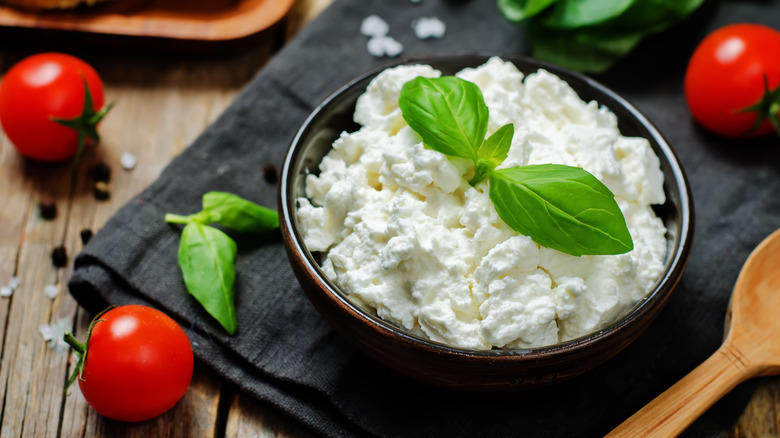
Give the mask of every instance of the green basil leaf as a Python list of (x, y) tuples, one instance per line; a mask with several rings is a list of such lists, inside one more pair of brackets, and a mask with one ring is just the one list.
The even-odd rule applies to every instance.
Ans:
[(534, 57), (578, 71), (592, 73), (601, 73), (609, 69), (616, 62), (631, 51), (646, 35), (646, 31), (633, 29), (619, 30), (606, 28), (604, 25), (587, 28), (571, 30), (552, 30), (536, 23), (529, 23), (527, 29)]
[(478, 150), (477, 157), (480, 159), (488, 160), (495, 164), (494, 168), (503, 162), (507, 158), (514, 133), (514, 125), (510, 123), (501, 127), (485, 140)]
[(178, 262), (183, 274), (184, 281), (189, 293), (195, 297), (209, 314), (213, 316), (226, 330), (231, 335), (235, 334), (237, 327), (237, 319), (234, 301), (235, 267), (235, 260), (237, 249), (235, 242), (223, 232), (213, 227), (196, 222), (192, 222), (184, 227), (178, 252)]
[(538, 244), (576, 256), (591, 254), (611, 255), (625, 253), (633, 249), (633, 243), (622, 213), (609, 189), (590, 173), (580, 168), (554, 164), (544, 164), (493, 170), (489, 176), (489, 196), (502, 220), (514, 230), (530, 237)]
[(478, 149), (484, 140), (488, 122), (488, 109), (478, 85), (450, 75), (438, 78), (430, 78), (418, 77), (405, 83), (400, 94), (399, 104), (404, 118), (409, 125), (422, 139), (424, 144), (430, 148), (447, 155), (470, 159), (476, 163)]
[(258, 232), (271, 230), (279, 227), (279, 220), (277, 212), (242, 198), (232, 193), (214, 191), (203, 194), (203, 212), (208, 212), (211, 220), (234, 230), (244, 232)]
[(472, 186), (483, 180), (488, 173), (499, 165), (507, 158), (514, 133), (514, 128), (512, 123), (504, 125), (500, 128), (484, 141), (477, 151), (477, 155), (478, 159), (475, 168), (475, 176), (470, 182)]
[(561, 0), (498, 0), (498, 5), (499, 9), (507, 20), (513, 22), (518, 23), (522, 21), (533, 17), (539, 14), (549, 6), (560, 1)]
[(629, 8), (637, 0), (563, 0), (555, 5), (550, 12), (544, 19), (544, 24), (549, 27), (567, 29), (589, 26), (601, 23), (619, 16)]
[(650, 35), (664, 31), (671, 26), (681, 21), (702, 5), (704, 0), (617, 0), (611, 1), (589, 0), (562, 0), (541, 14), (526, 21), (526, 35), (534, 57), (578, 71), (589, 73), (601, 73), (612, 67), (615, 62), (633, 50), (642, 39)]

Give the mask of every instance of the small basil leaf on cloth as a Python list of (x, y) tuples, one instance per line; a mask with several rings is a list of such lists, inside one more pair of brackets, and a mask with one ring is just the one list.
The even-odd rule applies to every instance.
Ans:
[(633, 249), (633, 242), (622, 213), (611, 191), (593, 175), (580, 168), (556, 164), (543, 164), (492, 170), (489, 175), (489, 196), (502, 220), (514, 230), (530, 237), (538, 244), (575, 256), (596, 254), (609, 255), (625, 253)]
[(178, 263), (182, 271), (185, 284), (189, 293), (197, 299), (208, 313), (212, 315), (225, 329), (231, 335), (235, 334), (237, 327), (237, 319), (234, 302), (235, 266), (235, 259), (237, 252), (237, 247), (235, 242), (223, 232), (213, 227), (196, 222), (192, 222), (184, 227), (178, 252)]
[(430, 148), (447, 155), (470, 159), (476, 163), (479, 148), (485, 139), (488, 121), (488, 109), (481, 92), (477, 85), (450, 75), (438, 78), (418, 77), (405, 83), (400, 94), (399, 104), (403, 117), (409, 125), (422, 139), (424, 144)]
[(278, 213), (274, 210), (259, 205), (231, 193), (215, 191), (204, 193), (202, 200), (203, 210), (209, 212), (214, 221), (228, 228), (242, 232), (260, 232), (275, 229), (279, 227)]

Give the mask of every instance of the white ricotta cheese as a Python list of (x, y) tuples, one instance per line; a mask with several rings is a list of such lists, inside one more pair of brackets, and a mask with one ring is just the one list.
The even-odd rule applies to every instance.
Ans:
[(402, 85), (417, 76), (438, 77), (441, 73), (425, 65), (402, 66), (387, 70), (375, 78), (357, 102), (354, 118), (363, 128), (353, 133), (342, 133), (319, 166), (320, 174), (306, 177), (306, 197), (298, 200), (298, 218), (308, 249), (324, 253), (323, 270), (351, 299), (376, 311), (378, 316), (424, 337), (456, 347), (474, 349), (538, 347), (583, 336), (614, 322), (653, 289), (662, 271), (666, 248), (664, 225), (649, 206), (664, 202), (663, 179), (658, 159), (645, 139), (620, 136), (615, 115), (595, 102), (584, 103), (567, 83), (543, 69), (526, 77), (512, 64), (494, 57), (480, 67), (463, 70), (457, 75), (480, 86), (490, 111), (489, 135), (506, 123), (514, 123), (515, 133), (509, 155), (502, 167), (555, 163), (583, 167), (611, 188), (626, 219), (636, 249), (623, 255), (576, 257), (542, 247), (503, 224), (488, 197), (488, 181), (471, 188), (465, 175), (473, 169), (469, 161), (451, 158), (423, 146), (420, 139), (404, 121), (397, 103)]

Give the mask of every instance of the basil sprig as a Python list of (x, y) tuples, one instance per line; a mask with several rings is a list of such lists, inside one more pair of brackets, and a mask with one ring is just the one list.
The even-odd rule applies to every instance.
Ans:
[(582, 72), (599, 73), (606, 71), (635, 48), (645, 37), (662, 32), (685, 19), (703, 4), (705, 0), (616, 0), (612, 1), (596, 0), (497, 0), (498, 7), (508, 21), (524, 25), (528, 42), (534, 57)]
[(400, 96), (399, 103), (404, 119), (421, 138), (426, 146), (446, 155), (470, 159), (476, 167), (470, 185), (474, 186), (487, 178), (489, 182), (489, 196), (502, 220), (514, 230), (530, 237), (540, 245), (576, 256), (621, 254), (633, 250), (633, 243), (625, 219), (610, 190), (593, 175), (581, 168), (555, 164), (546, 164), (496, 169), (507, 157), (514, 132), (513, 124), (504, 125), (487, 138), (488, 110), (481, 92), (475, 84), (452, 76), (438, 78), (418, 77), (404, 84)]
[(234, 300), (235, 294), (235, 261), (237, 250), (236, 242), (222, 231), (209, 225), (215, 222), (227, 228), (242, 232), (255, 232), (268, 231), (279, 227), (278, 215), (275, 211), (251, 202), (231, 193), (213, 191), (203, 195), (201, 211), (186, 217), (170, 213), (165, 215), (166, 222), (173, 223), (186, 224), (182, 232), (178, 255), (178, 260), (188, 292), (222, 325), (229, 334), (234, 335), (237, 329), (237, 319)]

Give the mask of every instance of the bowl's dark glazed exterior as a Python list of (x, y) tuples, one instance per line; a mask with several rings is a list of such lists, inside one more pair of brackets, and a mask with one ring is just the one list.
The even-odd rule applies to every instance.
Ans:
[[(370, 72), (350, 82), (326, 99), (307, 119), (293, 140), (282, 169), (279, 204), (283, 237), (293, 270), (307, 296), (327, 321), (355, 346), (385, 366), (417, 380), (452, 389), (486, 392), (508, 391), (538, 386), (574, 377), (599, 365), (626, 347), (644, 331), (662, 309), (681, 276), (689, 254), (693, 230), (693, 205), (686, 178), (674, 152), (653, 125), (629, 103), (593, 80), (558, 67), (522, 57), (501, 55), (527, 75), (543, 67), (567, 81), (585, 101), (595, 100), (617, 114), (620, 131), (625, 135), (646, 137), (661, 160), (667, 202), (655, 210), (666, 224), (668, 245), (665, 271), (654, 290), (625, 317), (599, 332), (557, 345), (525, 350), (498, 350), (482, 351), (453, 348), (421, 338), (380, 319), (369, 310), (363, 309), (352, 302), (321, 271), (316, 256), (307, 250), (298, 226), (295, 199), (304, 196), (304, 180), (307, 173), (316, 173), (318, 164), (342, 131), (352, 132), (360, 128), (351, 120), (356, 100), (380, 70)], [(484, 63), (492, 54), (468, 53), (400, 60), (390, 65), (428, 63), (448, 75), (467, 67), (475, 67)]]

